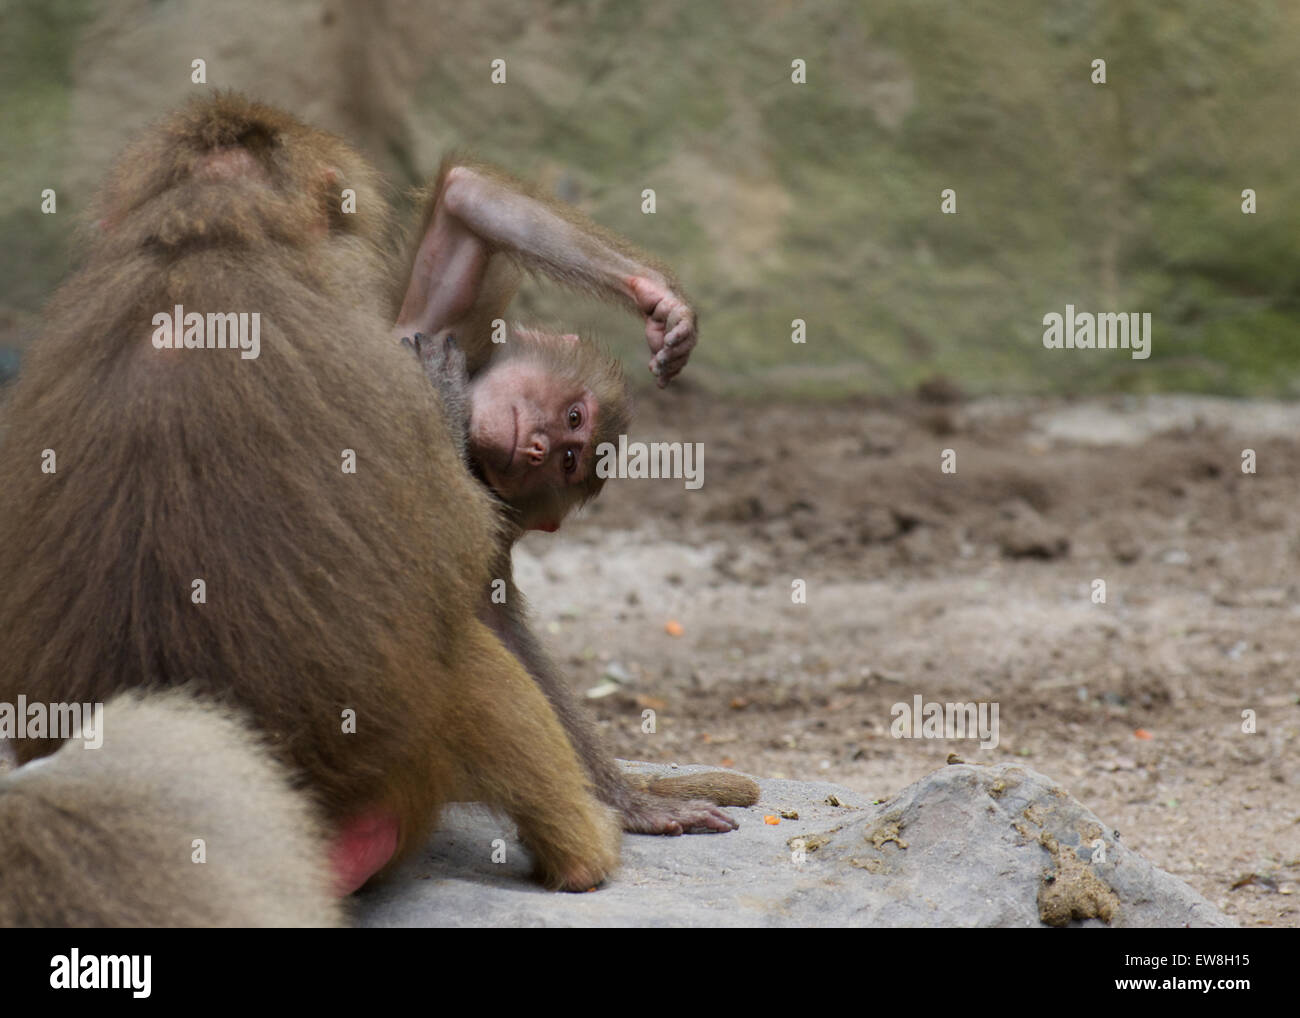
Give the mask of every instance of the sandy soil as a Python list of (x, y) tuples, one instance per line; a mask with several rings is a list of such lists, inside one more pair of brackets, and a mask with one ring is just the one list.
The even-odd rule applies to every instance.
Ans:
[[(1246, 925), (1300, 926), (1300, 587), (1295, 578), (1300, 549), (1300, 407), (1182, 398), (1065, 404), (1034, 401), (952, 402), (942, 387), (915, 401), (828, 406), (722, 404), (686, 388), (641, 398), (632, 439), (704, 442), (705, 484), (692, 492), (679, 480), (614, 480), (588, 514), (556, 535), (530, 537), (518, 551), (517, 574), (553, 650), (598, 713), (614, 750), (626, 758), (728, 765), (759, 775), (834, 780), (875, 798), (886, 797), (959, 753), (969, 763), (1017, 758), (1059, 780), (1138, 850)], [(987, 751), (974, 741), (902, 740), (890, 736), (891, 706), (919, 694), (927, 701), (994, 701), (999, 705), (1000, 743)], [(957, 473), (940, 472), (941, 450), (955, 450)], [(1242, 451), (1256, 451), (1257, 473), (1242, 473)], [(640, 731), (646, 708), (658, 714), (655, 734)], [(791, 601), (796, 578), (807, 583), (807, 604)], [(1106, 581), (1106, 602), (1092, 601), (1095, 579)], [(1254, 711), (1256, 732), (1243, 733), (1243, 711)]]

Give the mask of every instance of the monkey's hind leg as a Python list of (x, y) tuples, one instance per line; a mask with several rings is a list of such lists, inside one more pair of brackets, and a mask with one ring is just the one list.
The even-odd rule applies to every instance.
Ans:
[(473, 677), (460, 692), (458, 741), (454, 748), (460, 760), (473, 763), (465, 773), (470, 797), (502, 809), (517, 823), (522, 840), (534, 855), (536, 877), (553, 889), (588, 891), (603, 881), (617, 866), (622, 835), (615, 814), (596, 800), (575, 752), (546, 697), (520, 663), (486, 627), (479, 626), (468, 672)]

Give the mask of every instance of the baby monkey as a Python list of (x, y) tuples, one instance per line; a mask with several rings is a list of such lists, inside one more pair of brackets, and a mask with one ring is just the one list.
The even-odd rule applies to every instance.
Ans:
[[(618, 811), (625, 831), (670, 835), (733, 830), (737, 825), (717, 805), (752, 805), (759, 797), (756, 783), (727, 771), (658, 781), (648, 787), (631, 781), (602, 747), (594, 726), (528, 626), (526, 606), (512, 579), (511, 548), (527, 529), (556, 530), (569, 510), (597, 495), (605, 482), (595, 473), (595, 450), (625, 431), (630, 414), (620, 365), (592, 343), (576, 337), (515, 328), (504, 345), (492, 341), (525, 272), (625, 308), (640, 317), (652, 357), (648, 367), (663, 388), (683, 369), (697, 341), (697, 313), (669, 268), (585, 216), (492, 167), (453, 159), (445, 162), (428, 196), (413, 247), (412, 268), (391, 333), (416, 345), (438, 392), (451, 384), (450, 405), (463, 405), (464, 450), (476, 474), (504, 505), (512, 526), (496, 546), (492, 576), (505, 580), (505, 602), (485, 593), (478, 614), (544, 691), (601, 801)], [(445, 341), (450, 335), (464, 354), (469, 380)]]
[(726, 832), (738, 826), (718, 805), (752, 806), (759, 794), (753, 780), (726, 771), (646, 782), (625, 774), (604, 749), (595, 728), (529, 628), (525, 603), (513, 582), (511, 564), (512, 545), (529, 529), (555, 531), (570, 509), (596, 496), (605, 482), (595, 472), (596, 449), (604, 442), (614, 442), (629, 424), (630, 406), (620, 364), (596, 344), (573, 334), (556, 335), (515, 326), (509, 343), (498, 346), (485, 366), (471, 377), (464, 351), (449, 331), (432, 337), (417, 333), (401, 341), (417, 354), (424, 372), (440, 397), (453, 436), (473, 473), (503, 502), (513, 528), (503, 542), (492, 574), (507, 580), (504, 604), (485, 597), (479, 614), (540, 685), (555, 709), (601, 800), (619, 811), (625, 831), (668, 835)]

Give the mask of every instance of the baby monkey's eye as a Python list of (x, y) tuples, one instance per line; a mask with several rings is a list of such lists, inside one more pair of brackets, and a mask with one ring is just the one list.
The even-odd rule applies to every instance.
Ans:
[(565, 451), (563, 466), (565, 473), (571, 473), (577, 468), (578, 459), (576, 451), (570, 448)]
[(571, 429), (577, 430), (581, 425), (583, 420), (582, 412), (579, 406), (575, 405), (568, 410), (568, 423)]

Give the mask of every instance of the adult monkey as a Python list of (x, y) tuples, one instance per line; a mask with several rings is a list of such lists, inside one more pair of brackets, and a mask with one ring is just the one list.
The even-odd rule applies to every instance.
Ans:
[(528, 625), (526, 605), (513, 580), (510, 552), (514, 541), (527, 529), (555, 530), (571, 508), (598, 493), (603, 482), (594, 472), (595, 448), (626, 428), (627, 410), (620, 370), (597, 346), (572, 334), (562, 336), (514, 326), (501, 347), (491, 342), (495, 322), (502, 321), (523, 271), (531, 271), (642, 314), (652, 371), (663, 388), (680, 372), (697, 340), (696, 315), (669, 268), (567, 207), (551, 201), (495, 169), (462, 161), (445, 161), (429, 195), (394, 334), (408, 341), (416, 337), (428, 376), (450, 405), (460, 405), (456, 362), (447, 363), (446, 339), (453, 336), (471, 377), (467, 415), (469, 458), (479, 476), (511, 507), (515, 530), (501, 547), (493, 574), (507, 583), (504, 602), (484, 598), (482, 616), (544, 689), (592, 778), (599, 798), (619, 811), (625, 831), (654, 834), (710, 833), (732, 830), (738, 825), (715, 805), (752, 805), (759, 791), (750, 779), (725, 772), (635, 786), (603, 748), (592, 724)]
[[(390, 219), (373, 172), (345, 144), (268, 107), (226, 93), (192, 103), (143, 136), (122, 158), (98, 198), (101, 228), (86, 240), (84, 265), (57, 292), (12, 392), (0, 449), (0, 702), (104, 702), (123, 689), (186, 686), (198, 700), (229, 704), (255, 724), (340, 841), (333, 858), (339, 888), (349, 889), (423, 841), (443, 801), (468, 798), (498, 806), (515, 820), (543, 881), (554, 887), (582, 891), (600, 882), (618, 862), (619, 827), (598, 801), (550, 704), (518, 661), (476, 615), (502, 531), (497, 505), (461, 463), (435, 395), (389, 332), (394, 318)], [(224, 348), (160, 348), (157, 317), (180, 305), (192, 314), (260, 313), (260, 356), (250, 360)], [(23, 764), (58, 747), (48, 738), (14, 744)], [(339, 190), (354, 187), (360, 199), (355, 215), (340, 211)], [(5, 847), (40, 833), (0, 830)], [(189, 865), (189, 843), (172, 846), (179, 867)], [(21, 869), (0, 874), (0, 885), (30, 877)]]

